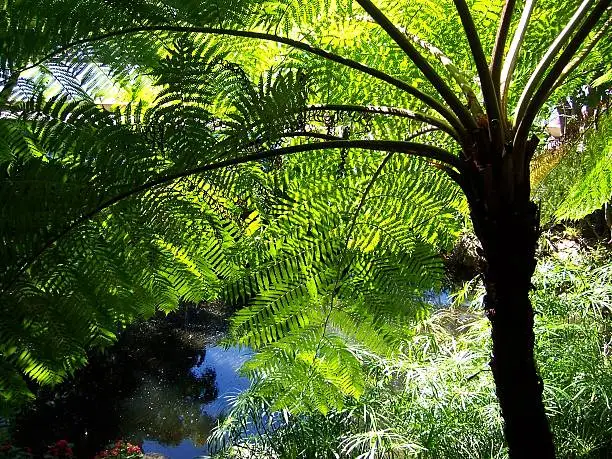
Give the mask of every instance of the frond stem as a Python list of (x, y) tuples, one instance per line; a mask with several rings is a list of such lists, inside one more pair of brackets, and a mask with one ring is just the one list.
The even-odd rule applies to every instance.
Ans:
[(516, 0), (506, 0), (503, 7), (491, 59), (491, 65), (490, 69), (492, 81), (495, 89), (498, 93), (498, 97), (500, 96), (499, 92), (500, 88), (500, 79), (506, 43), (509, 34), (511, 21), (516, 3)]
[(350, 59), (310, 45), (300, 41), (267, 33), (210, 27), (171, 26), (143, 26), (123, 29), (73, 41), (49, 53), (34, 63), (26, 67), (22, 71), (31, 69), (58, 55), (63, 53), (76, 46), (132, 34), (160, 31), (184, 33), (197, 33), (217, 35), (223, 35), (277, 42), (323, 58), (369, 75), (377, 79), (388, 83), (420, 100), (439, 113), (459, 132), (463, 132), (463, 126), (457, 117), (445, 106), (434, 98), (403, 81), (374, 68)]
[(368, 106), (345, 104), (318, 104), (305, 107), (307, 111), (340, 111), (377, 114), (390, 116), (407, 118), (429, 124), (438, 128), (460, 142), (461, 140), (458, 134), (450, 124), (438, 118), (430, 116), (426, 114), (396, 107), (380, 106), (376, 106), (366, 105)]
[(468, 109), (464, 106), (456, 95), (431, 65), (417, 50), (403, 33), (373, 4), (371, 0), (357, 0), (357, 2), (373, 19), (396, 43), (406, 54), (426, 78), (434, 87), (449, 106), (454, 113), (468, 130), (477, 129), (476, 123)]
[(469, 8), (465, 0), (454, 0), (455, 7), (460, 17), (470, 48), (477, 69), (489, 123), (490, 135), (496, 151), (501, 151), (501, 147), (504, 142), (504, 123), (501, 118), (498, 94), (494, 87), (493, 82), (481, 42)]
[(559, 77), (548, 93), (547, 97), (556, 89), (565, 83), (566, 78), (574, 71), (574, 69), (580, 65), (599, 41), (605, 36), (612, 24), (612, 16), (606, 20), (606, 21), (600, 30), (596, 32), (591, 40), (586, 47), (581, 50), (564, 68)]
[(526, 109), (527, 103), (534, 92), (538, 84), (554, 58), (562, 47), (567, 41), (578, 26), (586, 13), (587, 8), (592, 2), (592, 0), (584, 0), (559, 35), (555, 39), (549, 47), (544, 55), (531, 75), (523, 91), (517, 104), (516, 119), (517, 124), (520, 123)]
[(536, 0), (526, 0), (517, 29), (514, 34), (513, 38), (500, 75), (500, 94), (501, 106), (504, 111), (504, 118), (507, 118), (507, 97), (513, 74), (531, 15), (535, 5)]
[(569, 63), (600, 19), (608, 9), (612, 0), (599, 0), (595, 7), (584, 21), (564, 50), (557, 61), (550, 69), (527, 106), (523, 117), (520, 121), (514, 140), (514, 149), (520, 153), (525, 149), (530, 128), (534, 120), (549, 94), (565, 68)]
[(324, 133), (315, 132), (311, 131), (298, 131), (294, 132), (290, 132), (279, 134), (278, 138), (291, 138), (304, 137), (313, 138), (330, 141), (342, 140), (342, 137), (340, 137)]

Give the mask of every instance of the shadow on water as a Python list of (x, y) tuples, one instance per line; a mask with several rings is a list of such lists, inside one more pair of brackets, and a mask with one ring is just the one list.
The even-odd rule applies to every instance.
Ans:
[(176, 459), (189, 458), (206, 453), (205, 443), (216, 420), (227, 406), (226, 396), (247, 389), (249, 381), (237, 375), (238, 368), (250, 355), (247, 350), (225, 349), (205, 344), (218, 339), (221, 329), (195, 331), (176, 326), (176, 321), (157, 318), (132, 327), (122, 334), (117, 344), (106, 352), (92, 355), (88, 366), (77, 372), (74, 378), (53, 389), (41, 389), (37, 400), (29, 410), (21, 415), (17, 422), (16, 443), (31, 446), (38, 451), (59, 439), (64, 438), (75, 444), (75, 454), (81, 458), (90, 458), (108, 443), (120, 438), (136, 443), (142, 443), (145, 452), (157, 452)]

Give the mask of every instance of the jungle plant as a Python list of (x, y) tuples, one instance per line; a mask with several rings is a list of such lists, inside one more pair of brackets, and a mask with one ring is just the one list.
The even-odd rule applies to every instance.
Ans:
[[(181, 295), (193, 300), (216, 296), (221, 283), (230, 285), (230, 297), (253, 304), (233, 321), (239, 335), (274, 354), (298, 373), (305, 389), (338, 398), (329, 387), (341, 388), (345, 395), (360, 395), (359, 382), (350, 381), (349, 355), (334, 328), (346, 322), (357, 340), (371, 324), (360, 319), (374, 297), (374, 310), (365, 316), (384, 337), (384, 322), (434, 281), (426, 275), (430, 256), (440, 244), (427, 216), (440, 203), (454, 202), (453, 190), (463, 191), (484, 259), (485, 310), (492, 326), (492, 370), (511, 458), (550, 458), (556, 455), (542, 400), (543, 385), (534, 362), (533, 309), (529, 300), (540, 214), (531, 199), (530, 164), (539, 142), (533, 125), (549, 99), (580, 85), (567, 77), (576, 71), (609, 65), (610, 0), (585, 0), (581, 2), (492, 1), (396, 2), (382, 10), (371, 0), (320, 2), (251, 0), (106, 2), (5, 0), (1, 19), (3, 88), (2, 201), (2, 315), (12, 319), (1, 327), (3, 365), (20, 369), (35, 379), (57, 380), (84, 359), (78, 351), (93, 337), (98, 344), (111, 335), (112, 325), (158, 306), (174, 306)], [(105, 114), (94, 102), (117, 83), (127, 100), (140, 97), (142, 85), (151, 80), (159, 86), (148, 99)], [(319, 167), (329, 179), (332, 162), (338, 181), (295, 197), (300, 177), (316, 177)], [(358, 220), (379, 177), (394, 196), (371, 205), (378, 211)], [(296, 238), (280, 222), (302, 222)], [(427, 212), (419, 218), (418, 195), (423, 189)], [(59, 367), (53, 356), (63, 352), (73, 357)], [(303, 329), (310, 333), (310, 348), (301, 354), (299, 346), (305, 343)], [(68, 324), (49, 313), (81, 317)], [(314, 206), (315, 192), (328, 195)], [(2, 382), (14, 385), (14, 372)], [(422, 173), (426, 165), (440, 175)], [(254, 249), (243, 257), (240, 248)]]
[[(239, 457), (239, 453), (250, 452), (252, 456), (291, 458), (297, 457), (346, 458), (410, 457), (459, 459), (508, 457), (503, 442), (502, 420), (492, 385), (492, 376), (487, 364), (491, 349), (490, 326), (480, 312), (485, 291), (480, 279), (475, 279), (455, 294), (453, 305), (438, 310), (420, 324), (417, 331), (407, 339), (400, 353), (391, 358), (370, 359), (367, 363), (369, 376), (363, 397), (327, 414), (311, 413), (298, 416), (276, 411), (250, 390), (235, 398), (233, 411), (221, 422), (213, 440), (224, 447), (218, 457)], [(612, 447), (609, 403), (612, 396), (610, 351), (611, 327), (608, 306), (612, 300), (612, 268), (607, 247), (595, 250), (579, 250), (569, 257), (564, 253), (543, 257), (536, 268), (531, 298), (538, 313), (536, 320), (536, 349), (540, 370), (547, 383), (544, 397), (559, 450), (559, 458), (607, 458)]]

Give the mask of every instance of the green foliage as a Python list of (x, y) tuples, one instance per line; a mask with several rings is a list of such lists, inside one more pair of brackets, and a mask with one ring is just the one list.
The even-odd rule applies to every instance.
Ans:
[[(390, 358), (410, 335), (397, 335), (429, 311), (422, 294), (439, 288), (443, 272), (439, 252), (450, 248), (467, 211), (456, 183), (471, 192), (483, 187), (471, 181), (490, 165), (475, 157), (479, 144), (504, 133), (510, 139), (517, 127), (526, 141), (534, 120), (505, 120), (515, 107), (519, 92), (548, 45), (574, 11), (541, 1), (530, 20), (508, 101), (473, 68), (489, 64), (481, 54), (472, 52), (474, 33), (464, 33), (453, 1), (391, 2), (383, 11), (431, 60), (430, 64), (419, 63), (417, 52), (384, 32), (365, 1), (358, 2), (370, 15), (347, 0), (279, 1), (275, 0), (185, 1), (4, 0), (0, 5), (0, 114), (0, 317), (0, 364), (3, 369), (0, 384), (6, 403), (29, 396), (25, 382), (56, 383), (84, 364), (87, 348), (111, 343), (118, 328), (137, 317), (176, 307), (180, 301), (194, 302), (222, 297), (242, 308), (233, 319), (231, 341), (258, 349), (258, 356), (245, 368), (273, 410), (289, 408), (294, 412), (339, 410), (366, 392), (365, 360), (374, 352)], [(491, 54), (502, 1), (468, 3), (485, 53)], [(579, 70), (608, 54), (604, 39), (594, 46)], [(346, 447), (355, 451), (374, 438), (365, 436)], [(595, 30), (604, 30), (605, 17), (595, 19)], [(508, 25), (512, 32), (519, 26), (516, 13)], [(315, 144), (319, 140), (334, 142), (334, 149)], [(601, 74), (609, 70), (610, 60), (603, 59)], [(482, 113), (503, 103), (500, 113)]]
[(249, 298), (248, 305), (233, 315), (228, 343), (253, 347), (259, 352), (242, 370), (258, 382), (258, 393), (265, 396), (276, 409), (289, 408), (294, 412), (317, 409), (323, 412), (343, 406), (345, 397), (359, 397), (363, 391), (362, 360), (370, 351), (390, 356), (399, 344), (395, 330), (404, 328), (427, 312), (429, 306), (421, 299), (426, 291), (439, 288), (444, 276), (437, 250), (450, 248), (460, 227), (459, 210), (463, 202), (457, 192), (443, 183), (444, 178), (430, 171), (423, 162), (400, 157), (383, 160), (381, 172), (373, 184), (370, 177), (377, 162), (352, 152), (339, 159), (342, 170), (323, 156), (308, 164), (289, 159), (273, 180), (277, 185), (276, 193), (281, 196), (273, 208), (252, 212), (249, 225), (255, 237), (248, 253), (246, 278), (230, 289), (235, 298)]
[[(185, 104), (185, 94), (197, 83), (203, 87), (228, 72), (218, 54), (198, 45), (182, 47), (177, 43), (176, 51), (158, 65), (156, 77), (165, 88), (148, 107), (138, 102), (110, 112), (86, 100), (72, 102), (66, 95), (46, 100), (43, 94), (10, 108), (17, 114), (0, 120), (3, 136), (0, 194), (2, 198), (2, 279), (0, 341), (3, 396), (8, 404), (30, 393), (14, 371), (21, 371), (31, 380), (41, 383), (56, 383), (84, 362), (88, 347), (111, 344), (118, 327), (138, 317), (152, 315), (156, 309), (171, 310), (181, 301), (195, 302), (218, 298), (222, 278), (231, 278), (232, 266), (226, 250), (240, 234), (238, 195), (250, 184), (257, 169), (246, 165), (233, 170), (165, 181), (167, 175), (208, 163), (222, 156), (214, 147), (223, 143), (213, 135), (213, 117), (205, 108), (207, 91), (198, 92), (197, 104)], [(186, 78), (182, 68), (172, 64), (194, 54), (200, 64), (210, 57), (209, 71), (201, 75), (199, 83)], [(161, 179), (157, 188), (141, 186)], [(242, 179), (239, 183), (232, 177), (240, 169)], [(200, 149), (209, 147), (208, 155), (200, 155)]]
[(612, 198), (612, 117), (608, 110), (602, 114), (597, 121), (597, 126), (586, 131), (583, 137), (570, 141), (570, 145), (564, 145), (561, 159), (548, 175), (540, 183), (535, 191), (535, 195), (543, 201), (543, 215), (546, 220), (578, 220), (598, 209)]
[[(233, 457), (241, 451), (262, 457), (296, 458), (301, 457), (338, 458), (414, 457), (429, 458), (507, 458), (503, 444), (502, 423), (488, 367), (490, 352), (488, 323), (481, 313), (482, 288), (472, 283), (455, 296), (455, 305), (435, 312), (420, 326), (418, 332), (405, 337), (402, 353), (390, 359), (374, 357), (367, 359), (368, 376), (363, 397), (325, 415), (314, 413), (298, 416), (278, 411), (258, 394), (257, 386), (236, 398), (233, 411), (221, 423), (212, 440), (225, 447), (219, 457)], [(608, 306), (612, 300), (611, 267), (606, 249), (593, 252), (579, 252), (568, 258), (564, 253), (542, 260), (537, 269), (532, 299), (538, 312), (536, 329), (538, 362), (545, 382), (545, 400), (557, 441), (560, 458), (589, 458), (606, 457), (612, 447), (610, 443), (610, 350), (611, 328)]]
[[(253, 82), (240, 67), (228, 61), (225, 49), (198, 36), (175, 38), (157, 62), (149, 62), (152, 100), (129, 103), (109, 111), (94, 103), (98, 77), (84, 78), (88, 67), (65, 71), (64, 85), (75, 89), (54, 95), (53, 85), (36, 76), (41, 88), (24, 89), (7, 108), (11, 115), (0, 120), (5, 140), (2, 144), (2, 234), (10, 237), (2, 247), (2, 316), (7, 318), (0, 327), (1, 359), (7, 370), (2, 383), (8, 406), (30, 394), (18, 373), (40, 384), (56, 383), (84, 363), (88, 347), (110, 345), (119, 326), (160, 309), (170, 311), (181, 301), (195, 302), (214, 299), (224, 292), (229, 300), (251, 304), (235, 318), (237, 342), (258, 347), (268, 344), (301, 348), (302, 371), (321, 375), (313, 392), (320, 410), (342, 405), (344, 396), (360, 395), (359, 362), (336, 332), (322, 340), (317, 330), (325, 322), (353, 339), (377, 346), (389, 345), (388, 330), (402, 317), (412, 317), (420, 309), (418, 293), (440, 284), (441, 266), (435, 251), (451, 244), (460, 223), (457, 212), (464, 204), (456, 189), (449, 187), (446, 179), (431, 172), (423, 161), (388, 156), (383, 173), (360, 206), (356, 206), (382, 156), (364, 157), (362, 151), (343, 152), (338, 160), (328, 161), (337, 154), (326, 150), (304, 162), (304, 154), (277, 163), (269, 160), (196, 175), (188, 172), (216, 162), (286, 144), (279, 139), (288, 134), (292, 144), (319, 132), (320, 118), (306, 111), (309, 89), (303, 71), (268, 72)], [(373, 129), (358, 118), (339, 118), (324, 126), (329, 132), (341, 128), (366, 134)], [(343, 306), (326, 313), (330, 295)], [(290, 358), (283, 371), (299, 371)], [(253, 372), (264, 372), (271, 360)], [(380, 334), (367, 333), (370, 326), (377, 328)], [(427, 135), (434, 141), (440, 138), (435, 132)]]

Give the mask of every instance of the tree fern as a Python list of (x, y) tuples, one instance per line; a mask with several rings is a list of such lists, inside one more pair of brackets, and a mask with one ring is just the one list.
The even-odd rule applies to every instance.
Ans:
[[(66, 197), (59, 185), (53, 200), (40, 199), (34, 213), (41, 221), (13, 241), (14, 227), (2, 228), (10, 257), (1, 283), (5, 294), (17, 293), (17, 286), (33, 282), (34, 288), (68, 289), (76, 277), (67, 277), (68, 258), (54, 259), (74, 245), (89, 270), (96, 246), (85, 237), (122, 243), (130, 256), (146, 254), (150, 262), (135, 277), (164, 305), (174, 305), (182, 294), (194, 300), (204, 290), (185, 284), (205, 277), (195, 261), (204, 233), (219, 244), (204, 250), (226, 292), (240, 304), (257, 299), (249, 327), (268, 326), (258, 340), (272, 347), (290, 335), (299, 339), (301, 325), (280, 309), (316, 301), (325, 317), (316, 346), (295, 364), (308, 363), (305, 390), (317, 400), (339, 400), (359, 393), (325, 371), (325, 366), (354, 368), (342, 331), (330, 328), (331, 315), (338, 307), (359, 322), (371, 303), (394, 319), (397, 311), (436, 283), (437, 263), (433, 254), (451, 240), (462, 204), (458, 189), (465, 194), (486, 261), (487, 309), (492, 322), (495, 358), (492, 363), (512, 455), (555, 456), (533, 357), (533, 314), (528, 295), (540, 215), (531, 199), (529, 166), (537, 145), (535, 124), (553, 94), (557, 100), (577, 83), (567, 76), (600, 64), (600, 75), (608, 71), (609, 0), (573, 1), (561, 8), (550, 2), (483, 2), (461, 0), (415, 3), (402, 0), (379, 8), (373, 0), (290, 2), (265, 0), (105, 3), (85, 1), (22, 2), (4, 1), (2, 11), (2, 122), (10, 124), (6, 168), (7, 199), (18, 199), (9, 184), (28, 168), (50, 170), (54, 182), (66, 175), (73, 194)], [(159, 83), (142, 101), (107, 114), (95, 106), (96, 86), (116, 80), (130, 102), (147, 80)], [(50, 101), (33, 90), (50, 82), (60, 93)], [(153, 234), (131, 224), (144, 215), (153, 222)], [(25, 87), (36, 99), (18, 100), (15, 87)], [(181, 188), (195, 175), (206, 182), (195, 189)], [(51, 205), (59, 200), (64, 224)], [(278, 326), (274, 314), (295, 327)], [(441, 177), (428, 174), (426, 168), (442, 172)], [(318, 186), (320, 176), (333, 186)], [(45, 67), (51, 79), (39, 78)], [(75, 200), (76, 189), (87, 198)], [(179, 235), (176, 224), (189, 229)], [(226, 79), (230, 90), (219, 90)]]
[[(142, 104), (128, 105), (111, 113), (96, 106), (84, 91), (47, 100), (42, 94), (30, 101), (17, 101), (9, 108), (16, 116), (1, 119), (5, 134), (3, 146), (3, 205), (2, 286), (2, 359), (37, 382), (55, 383), (85, 361), (85, 350), (93, 345), (107, 345), (112, 341), (118, 322), (126, 323), (137, 316), (150, 315), (158, 308), (170, 311), (180, 300), (196, 302), (217, 297), (223, 279), (232, 278), (232, 264), (227, 251), (241, 235), (240, 209), (235, 196), (240, 186), (229, 171), (172, 181), (119, 202), (115, 197), (130, 194), (130, 190), (180, 167), (194, 166), (217, 157), (213, 118), (202, 105), (177, 104), (173, 110), (164, 110), (173, 100), (183, 101), (185, 93), (161, 91), (148, 109)], [(206, 156), (177, 155), (190, 142), (201, 147), (210, 146)], [(159, 70), (167, 75), (174, 71), (162, 65)], [(258, 179), (243, 167), (244, 177)], [(83, 79), (75, 78), (73, 84), (84, 85)], [(2, 381), (18, 380), (16, 375)]]

